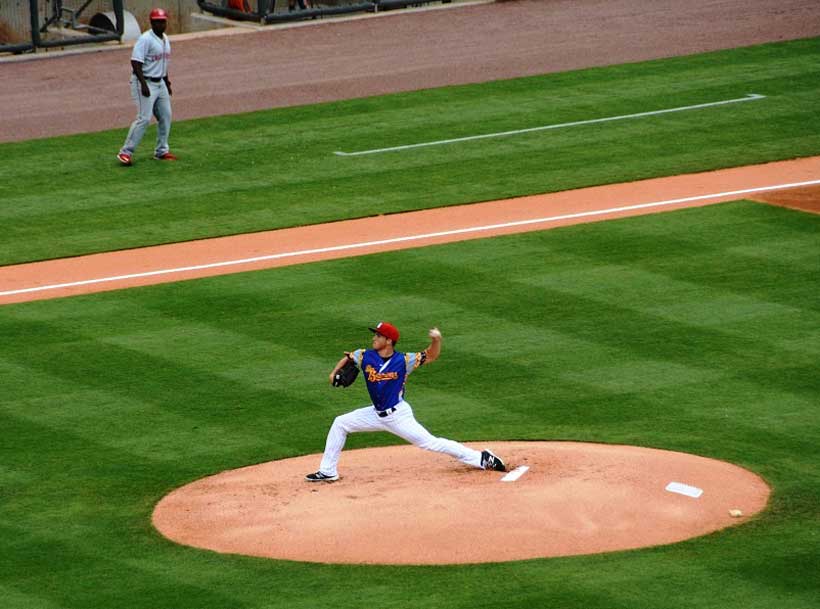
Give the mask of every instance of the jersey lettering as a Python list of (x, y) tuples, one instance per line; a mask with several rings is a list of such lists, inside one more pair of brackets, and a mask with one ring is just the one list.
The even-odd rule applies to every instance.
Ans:
[(394, 372), (382, 373), (376, 371), (372, 366), (368, 365), (365, 369), (367, 376), (367, 380), (372, 383), (384, 381), (389, 380), (398, 380), (398, 372)]

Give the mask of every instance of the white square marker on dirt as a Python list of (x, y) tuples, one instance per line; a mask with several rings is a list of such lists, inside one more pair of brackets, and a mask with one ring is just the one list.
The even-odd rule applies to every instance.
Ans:
[(529, 470), (529, 466), (521, 466), (506, 474), (501, 480), (503, 482), (513, 482), (517, 480)]
[(703, 489), (677, 482), (671, 482), (667, 485), (665, 490), (694, 498), (699, 498), (703, 493)]

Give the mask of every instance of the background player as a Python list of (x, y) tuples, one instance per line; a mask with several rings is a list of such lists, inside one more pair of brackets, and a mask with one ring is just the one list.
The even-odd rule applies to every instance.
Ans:
[(120, 163), (127, 166), (132, 164), (132, 155), (143, 137), (153, 115), (158, 119), (157, 138), (154, 158), (160, 160), (177, 160), (175, 156), (169, 152), (168, 139), (171, 126), (171, 101), (172, 89), (168, 74), (168, 67), (171, 49), (169, 39), (164, 33), (167, 26), (168, 15), (164, 9), (156, 8), (150, 12), (149, 19), (152, 27), (143, 33), (138, 39), (132, 51), (131, 60), (132, 72), (131, 81), (131, 95), (137, 107), (137, 116), (130, 128), (124, 144), (117, 156)]
[(331, 384), (336, 373), (351, 359), (363, 373), (372, 404), (338, 417), (334, 420), (327, 437), (325, 451), (318, 471), (305, 477), (310, 482), (339, 480), (337, 465), (348, 434), (369, 431), (387, 431), (423, 449), (447, 454), (470, 466), (489, 470), (506, 471), (505, 463), (489, 450), (478, 451), (451, 440), (434, 436), (415, 419), (410, 404), (404, 400), (404, 389), (407, 376), (421, 366), (436, 361), (441, 351), (442, 336), (438, 328), (432, 328), (429, 333), (432, 343), (423, 352), (405, 353), (395, 351), (394, 347), (399, 339), (399, 331), (389, 322), (381, 322), (374, 328), (368, 328), (373, 332), (372, 349), (361, 349), (346, 353), (330, 374)]

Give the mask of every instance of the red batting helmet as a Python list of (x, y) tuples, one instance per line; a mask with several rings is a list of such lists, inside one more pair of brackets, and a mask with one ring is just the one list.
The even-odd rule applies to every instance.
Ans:
[(167, 21), (168, 17), (167, 10), (160, 8), (155, 8), (150, 11), (149, 20), (154, 21), (154, 20), (161, 21)]

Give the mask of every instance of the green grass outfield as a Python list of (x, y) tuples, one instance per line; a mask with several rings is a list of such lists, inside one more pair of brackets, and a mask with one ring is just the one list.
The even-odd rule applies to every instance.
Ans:
[[(4, 609), (480, 608), (581, 608), (804, 609), (817, 605), (820, 519), (819, 302), (820, 217), (761, 204), (738, 203), (490, 239), (1, 308), (0, 399), (0, 595)], [(223, 555), (176, 545), (159, 536), (149, 524), (152, 507), (168, 491), (190, 481), (229, 468), (320, 451), (332, 417), (366, 401), (362, 384), (344, 392), (328, 387), (326, 375), (342, 350), (368, 341), (367, 325), (384, 316), (403, 329), (405, 348), (425, 347), (427, 327), (440, 323), (445, 335), (443, 358), (411, 380), (408, 395), (419, 417), (433, 432), (461, 440), (566, 439), (659, 447), (728, 460), (761, 474), (775, 490), (769, 508), (748, 524), (680, 544), (621, 553), (476, 566), (392, 567), (318, 565)], [(388, 434), (352, 435), (349, 448), (396, 443)], [(510, 513), (510, 520), (539, 516)]]
[[(172, 164), (151, 162), (154, 128), (147, 133), (132, 168), (120, 168), (115, 158), (128, 127), (100, 133), (0, 145), (0, 264), (5, 264), (424, 208), (442, 206), (820, 154), (820, 39), (816, 38), (699, 55), (581, 71), (174, 123), (171, 145), (182, 161)], [(332, 155), (334, 151), (367, 149), (631, 114), (743, 97), (751, 92), (768, 96), (763, 100), (685, 112), (364, 157), (344, 158)]]
[[(818, 408), (820, 217), (759, 204), (740, 202), (664, 214), (73, 298), (0, 307), (0, 609), (342, 609), (353, 608), (804, 609), (817, 605), (820, 558), (820, 414)], [(150, 132), (132, 169), (119, 168), (113, 158), (126, 130), (0, 145), (0, 264), (605, 183), (820, 153), (820, 38), (661, 61), (174, 124), (172, 145), (184, 160), (175, 164), (150, 163)], [(410, 380), (408, 398), (430, 431), (461, 440), (566, 439), (659, 447), (728, 460), (761, 474), (775, 489), (768, 509), (748, 524), (680, 544), (623, 553), (473, 566), (387, 568), (306, 564), (229, 556), (178, 546), (157, 535), (149, 523), (154, 504), (171, 489), (217, 471), (321, 450), (332, 417), (366, 401), (363, 386), (342, 392), (327, 387), (327, 373), (343, 349), (364, 345), (367, 325), (385, 317), (398, 324), (406, 347), (425, 347), (427, 327), (438, 323), (446, 334), (442, 359)], [(339, 158), (331, 151), (367, 148), (525, 127), (741, 97), (751, 92), (769, 96), (764, 101), (413, 152), (389, 157)], [(387, 434), (353, 435), (350, 448), (397, 442)]]

